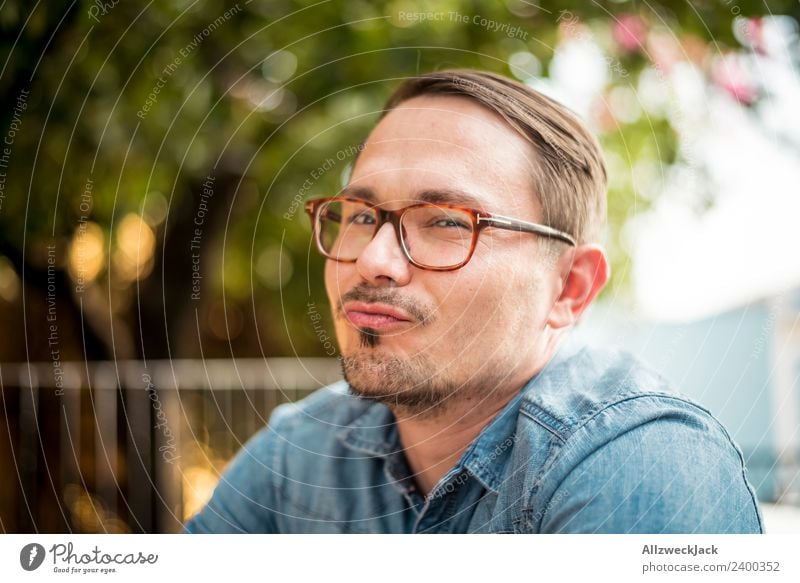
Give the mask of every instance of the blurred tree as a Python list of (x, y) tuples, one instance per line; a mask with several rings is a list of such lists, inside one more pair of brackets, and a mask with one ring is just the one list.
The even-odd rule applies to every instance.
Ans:
[[(399, 80), (419, 72), (454, 67), (484, 68), (544, 85), (569, 63), (569, 49), (582, 42), (601, 51), (599, 95), (587, 105), (588, 122), (600, 133), (612, 173), (609, 195), (613, 281), (606, 293), (624, 292), (628, 261), (620, 233), (625, 221), (651, 204), (659, 189), (638, 186), (644, 175), (654, 185), (682, 155), (677, 140), (681, 121), (667, 110), (642, 110), (641, 83), (666, 76), (684, 63), (749, 109), (763, 99), (756, 84), (719, 61), (732, 55), (763, 50), (758, 36), (763, 13), (798, 15), (797, 3), (726, 0), (576, 3), (512, 0), (503, 2), (398, 0), (394, 2), (273, 0), (139, 3), (53, 1), (46, 3), (5, 2), (0, 9), (3, 156), (0, 165), (0, 316), (9, 330), (25, 330), (25, 342), (8, 333), (0, 342), (0, 360), (49, 359), (55, 343), (61, 358), (112, 358), (326, 354), (318, 330), (334, 331), (327, 318), (316, 330), (307, 315), (309, 302), (326, 314), (321, 260), (310, 247), (309, 229), (298, 200), (340, 189), (357, 146), (372, 126), (384, 99)], [(656, 93), (669, 91), (666, 84), (655, 84)]]

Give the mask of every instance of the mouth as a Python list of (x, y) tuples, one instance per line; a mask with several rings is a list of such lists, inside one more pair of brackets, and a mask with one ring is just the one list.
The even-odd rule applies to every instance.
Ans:
[(384, 331), (413, 323), (411, 317), (403, 311), (385, 304), (368, 304), (361, 302), (349, 302), (342, 307), (346, 318), (351, 324), (359, 328), (370, 328)]

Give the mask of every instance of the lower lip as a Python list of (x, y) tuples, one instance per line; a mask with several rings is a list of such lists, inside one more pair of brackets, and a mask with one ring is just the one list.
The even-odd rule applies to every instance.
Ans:
[(345, 313), (347, 318), (353, 325), (364, 328), (386, 329), (409, 323), (407, 320), (401, 320), (385, 314), (378, 314), (355, 311), (349, 311)]

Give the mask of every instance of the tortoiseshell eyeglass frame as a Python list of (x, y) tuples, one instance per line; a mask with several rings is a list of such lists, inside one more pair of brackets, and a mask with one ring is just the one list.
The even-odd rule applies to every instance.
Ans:
[[(449, 204), (420, 203), (393, 210), (383, 209), (362, 199), (345, 197), (327, 197), (307, 201), (303, 207), (311, 219), (313, 235), (318, 251), (327, 258), (342, 262), (354, 262), (358, 259), (340, 259), (326, 252), (320, 239), (319, 218), (318, 213), (323, 204), (336, 201), (358, 203), (376, 211), (377, 219), (375, 226), (375, 234), (386, 221), (392, 224), (399, 244), (410, 263), (422, 269), (437, 271), (450, 271), (458, 269), (467, 264), (473, 255), (480, 232), (487, 227), (530, 233), (562, 241), (573, 247), (577, 245), (575, 239), (568, 234), (548, 226), (457, 205)], [(454, 265), (444, 266), (432, 266), (416, 262), (409, 252), (404, 241), (401, 227), (403, 214), (409, 210), (423, 207), (444, 208), (459, 210), (470, 216), (472, 221), (472, 238), (469, 251), (464, 261)]]

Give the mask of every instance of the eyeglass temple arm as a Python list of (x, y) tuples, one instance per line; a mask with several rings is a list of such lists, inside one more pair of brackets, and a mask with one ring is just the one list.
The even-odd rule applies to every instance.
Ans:
[(489, 216), (478, 215), (477, 219), (478, 223), (486, 223), (491, 226), (502, 229), (533, 233), (560, 240), (572, 246), (577, 246), (575, 239), (568, 234), (548, 226), (515, 219), (508, 217), (493, 214)]

